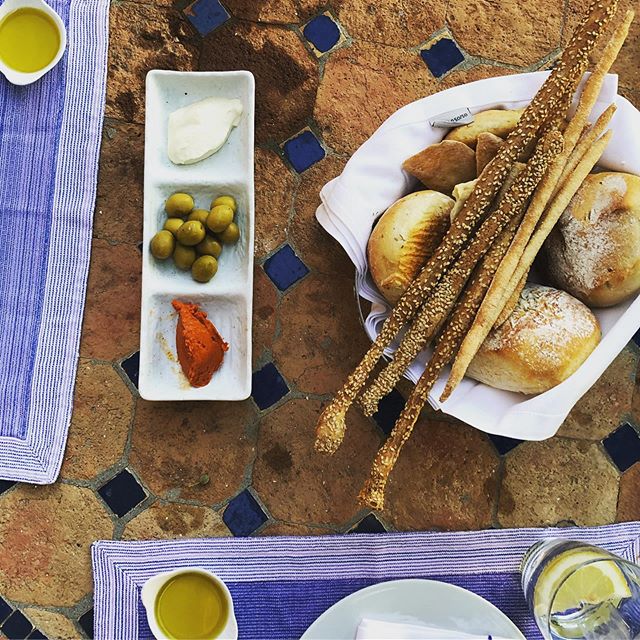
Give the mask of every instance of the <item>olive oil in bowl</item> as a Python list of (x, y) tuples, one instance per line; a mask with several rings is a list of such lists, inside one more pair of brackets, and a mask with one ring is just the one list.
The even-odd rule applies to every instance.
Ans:
[(32, 7), (24, 7), (11, 12), (0, 21), (0, 60), (9, 67), (17, 71), (25, 73), (31, 73), (39, 71), (48, 66), (55, 58), (60, 48), (61, 40), (59, 30), (53, 19), (43, 11)]

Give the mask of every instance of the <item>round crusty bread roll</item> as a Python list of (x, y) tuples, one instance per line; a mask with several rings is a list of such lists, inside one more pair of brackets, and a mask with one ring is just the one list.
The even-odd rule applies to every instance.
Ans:
[(496, 388), (528, 394), (542, 393), (564, 381), (578, 369), (600, 341), (601, 333), (597, 319), (584, 304), (566, 292), (540, 285), (526, 285), (513, 312), (505, 322), (489, 334), (469, 367), (467, 376)]
[(369, 239), (367, 251), (369, 268), (375, 283), (382, 294), (391, 304), (398, 300), (441, 241), (449, 225), (449, 214), (454, 202), (451, 198), (439, 192), (428, 190), (408, 194), (390, 206), (380, 218), (373, 230)]
[(589, 175), (573, 198), (546, 242), (547, 261), (549, 274), (555, 285), (567, 291), (592, 307), (605, 307), (614, 305), (636, 294), (640, 289), (640, 177), (628, 173), (606, 172)]

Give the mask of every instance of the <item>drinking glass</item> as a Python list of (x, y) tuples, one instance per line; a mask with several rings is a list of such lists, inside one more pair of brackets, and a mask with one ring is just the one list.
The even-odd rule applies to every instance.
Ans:
[(607, 551), (581, 542), (561, 539), (548, 539), (540, 542), (531, 547), (525, 555), (520, 567), (522, 586), (527, 603), (545, 640), (630, 640), (640, 638), (640, 567)]

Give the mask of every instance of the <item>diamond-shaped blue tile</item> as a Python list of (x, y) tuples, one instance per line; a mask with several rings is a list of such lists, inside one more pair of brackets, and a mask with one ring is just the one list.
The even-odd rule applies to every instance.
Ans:
[(445, 74), (459, 64), (464, 60), (464, 56), (453, 39), (445, 37), (443, 37), (429, 44), (425, 48), (420, 51), (420, 55), (423, 60), (433, 75), (438, 78)]
[(0, 480), (0, 495), (12, 487), (16, 484), (16, 482), (4, 480)]
[(0, 628), (3, 634), (10, 640), (25, 640), (34, 627), (25, 616), (19, 610), (14, 610), (12, 614), (7, 618)]
[(89, 638), (93, 638), (94, 632), (94, 610), (95, 609), (91, 608), (84, 614), (78, 619), (78, 621), (81, 627), (85, 632)]
[(369, 514), (347, 533), (385, 533), (386, 531), (385, 527), (382, 524), (375, 516), (374, 514)]
[(640, 346), (640, 331), (636, 332), (633, 338), (633, 339), (636, 344), (636, 345)]
[(280, 291), (284, 291), (310, 272), (306, 266), (287, 243), (273, 255), (265, 261), (263, 268), (268, 276)]
[(34, 629), (28, 637), (28, 640), (48, 640), (47, 636), (42, 633), (39, 629)]
[(78, 620), (79, 624), (89, 638), (93, 638), (94, 632), (94, 610), (95, 609), (91, 608), (81, 616)]
[(4, 620), (11, 614), (12, 610), (11, 606), (3, 599), (0, 596), (0, 626)]
[(300, 174), (325, 157), (325, 151), (312, 131), (308, 130), (304, 131), (292, 138), (286, 141), (283, 146), (284, 155), (296, 171)]
[(147, 497), (143, 489), (132, 474), (126, 468), (118, 474), (99, 489), (98, 492), (114, 513), (121, 517), (127, 513)]
[(121, 363), (122, 368), (125, 372), (135, 387), (138, 388), (140, 355), (138, 351), (128, 358)]
[(267, 520), (267, 516), (251, 493), (247, 490), (245, 490), (230, 501), (223, 513), (222, 519), (234, 536), (249, 536), (254, 532)]
[(184, 13), (188, 19), (198, 31), (201, 36), (205, 36), (226, 22), (231, 17), (227, 11), (218, 0), (196, 0), (184, 9)]
[(489, 434), (489, 438), (493, 443), (500, 455), (504, 455), (515, 448), (524, 441), (521, 440), (494, 434)]
[(339, 41), (341, 36), (339, 26), (326, 14), (322, 14), (309, 21), (303, 28), (303, 33), (306, 39), (321, 53), (325, 53), (332, 49)]
[(635, 430), (630, 424), (626, 423), (620, 427), (606, 438), (603, 442), (605, 448), (614, 462), (621, 472), (625, 471), (634, 464), (640, 460), (640, 438)]
[(273, 363), (267, 363), (263, 368), (253, 373), (252, 378), (252, 396), (259, 409), (264, 410), (276, 403), (289, 392), (288, 385)]
[(384, 432), (388, 436), (391, 432), (393, 427), (405, 405), (405, 398), (394, 388), (390, 393), (381, 400), (378, 405), (378, 411), (372, 417)]

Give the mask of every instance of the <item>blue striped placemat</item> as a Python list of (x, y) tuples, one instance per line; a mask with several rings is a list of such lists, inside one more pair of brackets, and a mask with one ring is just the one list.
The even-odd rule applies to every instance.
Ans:
[(0, 209), (2, 250), (0, 254), (0, 478), (42, 484), (54, 482), (61, 465), (70, 418), (91, 245), (92, 224), (104, 103), (108, 33), (109, 0), (49, 0), (49, 4), (60, 14), (68, 30), (68, 49), (59, 64), (39, 81), (26, 87), (15, 87), (0, 76)]
[(629, 559), (640, 557), (640, 522), (592, 528), (562, 528), (495, 530), (478, 532), (361, 534), (319, 537), (229, 538), (159, 541), (97, 541), (92, 548), (94, 579), (94, 636), (96, 640), (152, 639), (140, 598), (140, 590), (145, 581), (155, 574), (177, 568), (196, 566), (213, 571), (227, 583), (234, 600), (240, 638), (273, 640), (283, 638), (298, 638), (322, 612), (350, 593), (375, 583), (402, 578), (426, 578), (440, 580), (466, 588), (489, 600), (511, 618), (529, 640), (542, 638), (528, 612), (520, 587), (518, 568), (525, 551), (538, 540), (554, 536), (580, 540), (601, 546)]

